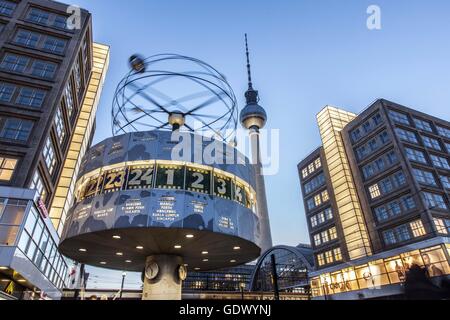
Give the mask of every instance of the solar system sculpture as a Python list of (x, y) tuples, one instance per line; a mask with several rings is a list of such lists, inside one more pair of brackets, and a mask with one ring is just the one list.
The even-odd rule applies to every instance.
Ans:
[[(145, 59), (137, 55), (130, 57), (130, 70), (119, 84), (113, 100), (112, 117), (113, 137), (93, 146), (87, 153), (82, 162), (75, 191), (76, 201), (68, 216), (60, 245), (61, 252), (72, 259), (90, 265), (118, 270), (143, 272), (144, 283), (142, 298), (146, 300), (181, 300), (181, 285), (189, 270), (206, 271), (227, 267), (237, 266), (256, 259), (261, 254), (262, 229), (258, 190), (258, 168), (233, 146), (238, 120), (237, 102), (232, 89), (222, 74), (209, 65), (197, 59), (173, 54), (160, 54)], [(262, 122), (255, 124), (251, 119), (255, 117), (254, 108), (240, 118), (253, 129)]]

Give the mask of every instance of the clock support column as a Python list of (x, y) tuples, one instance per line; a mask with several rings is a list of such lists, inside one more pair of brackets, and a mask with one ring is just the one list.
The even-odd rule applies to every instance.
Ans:
[(183, 258), (179, 256), (169, 255), (155, 255), (147, 258), (146, 261), (146, 268), (144, 274), (144, 281), (142, 299), (145, 300), (182, 300), (182, 280), (180, 279), (179, 272), (180, 266), (183, 266)]

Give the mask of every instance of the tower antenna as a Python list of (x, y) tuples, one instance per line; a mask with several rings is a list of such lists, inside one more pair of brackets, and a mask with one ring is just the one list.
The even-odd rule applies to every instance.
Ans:
[(247, 60), (247, 65), (248, 77), (248, 81), (249, 89), (253, 89), (253, 85), (252, 81), (251, 70), (250, 57), (248, 43), (248, 37), (246, 32), (245, 37), (246, 54)]

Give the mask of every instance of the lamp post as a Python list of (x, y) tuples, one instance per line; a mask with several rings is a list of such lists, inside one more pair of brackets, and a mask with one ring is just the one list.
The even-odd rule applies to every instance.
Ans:
[(244, 290), (246, 285), (244, 284), (246, 283), (240, 283), (241, 295), (241, 300), (244, 300)]
[(122, 275), (122, 279), (120, 293), (120, 299), (121, 301), (122, 297), (124, 285), (126, 274), (126, 272), (123, 272)]

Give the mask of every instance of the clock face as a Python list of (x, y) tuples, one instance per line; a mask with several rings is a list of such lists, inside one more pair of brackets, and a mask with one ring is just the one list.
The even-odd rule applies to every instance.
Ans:
[(152, 280), (156, 278), (159, 272), (159, 267), (157, 263), (155, 262), (151, 262), (147, 267), (145, 271), (145, 277), (146, 275), (147, 279)]
[(186, 281), (187, 275), (187, 269), (184, 265), (180, 265), (178, 269), (178, 273), (180, 280), (184, 281), (185, 279)]

